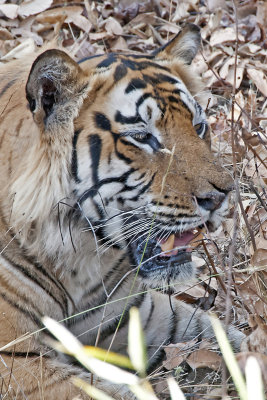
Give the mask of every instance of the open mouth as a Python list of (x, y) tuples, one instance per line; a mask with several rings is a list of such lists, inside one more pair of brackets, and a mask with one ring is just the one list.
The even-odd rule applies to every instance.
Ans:
[(139, 272), (141, 276), (149, 278), (154, 278), (159, 275), (162, 278), (176, 278), (178, 277), (183, 280), (192, 277), (193, 273), (192, 258), (192, 250), (202, 243), (204, 229), (198, 228), (178, 233), (170, 234), (167, 239), (155, 238), (156, 239), (141, 237), (136, 239), (131, 243), (132, 253), (136, 263), (139, 267)]

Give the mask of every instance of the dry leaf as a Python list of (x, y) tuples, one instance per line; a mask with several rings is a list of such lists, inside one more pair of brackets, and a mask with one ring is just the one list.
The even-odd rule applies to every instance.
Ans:
[(7, 18), (14, 19), (18, 16), (18, 12), (19, 6), (14, 4), (3, 4), (1, 5), (0, 6), (0, 10)]
[(236, 286), (241, 297), (243, 303), (245, 303), (250, 311), (259, 315), (265, 315), (265, 303), (261, 299), (261, 295), (257, 280), (257, 273), (255, 272), (249, 276), (241, 274), (237, 275), (236, 280)]
[[(210, 39), (210, 45), (213, 46), (227, 42), (234, 42), (236, 39), (236, 31), (234, 27), (228, 27), (224, 29), (219, 29), (213, 32)], [(240, 40), (238, 41), (244, 42), (244, 36), (239, 33), (238, 39)]]
[(92, 26), (92, 24), (88, 19), (81, 15), (75, 14), (73, 14), (67, 18), (65, 22), (68, 23), (72, 23), (87, 33), (91, 30)]
[(128, 50), (128, 48), (127, 43), (123, 37), (118, 37), (118, 38), (115, 42), (111, 47), (112, 51), (123, 51)]
[(247, 72), (249, 77), (253, 82), (261, 93), (265, 96), (267, 97), (267, 79), (266, 75), (262, 70), (258, 70), (251, 68), (247, 68)]
[(104, 31), (104, 32), (93, 33), (89, 33), (89, 37), (90, 41), (97, 41), (105, 39), (111, 36), (110, 35), (108, 32)]
[(267, 3), (263, 1), (258, 1), (257, 4), (257, 10), (256, 15), (257, 21), (261, 24), (266, 27), (267, 25)]
[(1, 60), (9, 60), (13, 58), (18, 59), (24, 57), (25, 55), (33, 53), (35, 49), (35, 44), (33, 39), (31, 38), (27, 38), (29, 39), (26, 39), (19, 45), (13, 49), (1, 58)]
[(27, 38), (31, 38), (35, 41), (36, 45), (40, 46), (43, 45), (43, 41), (42, 37), (37, 34), (38, 33), (33, 32), (28, 29), (22, 28), (13, 28), (11, 31), (14, 36), (19, 35), (17, 36), (21, 36), (26, 39)]
[(0, 28), (0, 40), (9, 40), (13, 39), (13, 35), (5, 28)]
[(69, 6), (57, 8), (55, 9), (47, 10), (41, 13), (36, 16), (36, 21), (37, 21), (43, 24), (48, 23), (53, 24), (59, 21), (66, 20), (64, 19), (69, 18), (71, 20), (74, 16), (81, 15), (84, 9), (80, 6), (75, 6)]
[(242, 352), (253, 351), (258, 353), (265, 354), (267, 355), (267, 326), (261, 318), (257, 315), (249, 315), (249, 316), (248, 320), (249, 324), (253, 330), (251, 334), (246, 338), (245, 338), (241, 344), (241, 350)]
[(105, 27), (106, 31), (112, 35), (121, 35), (123, 34), (123, 30), (121, 26), (118, 21), (114, 18), (113, 17), (109, 17), (106, 22)]
[(261, 248), (256, 250), (251, 258), (251, 264), (254, 266), (259, 267), (263, 266), (267, 266), (267, 239), (266, 242), (266, 248)]
[(198, 350), (197, 350), (190, 354), (186, 361), (192, 369), (200, 368), (201, 367), (207, 367), (214, 370), (218, 370), (221, 367), (222, 359), (218, 354), (210, 350), (202, 349)]
[(164, 363), (164, 367), (169, 370), (175, 368), (181, 364), (188, 356), (191, 352), (197, 342), (197, 340), (193, 340), (189, 342), (182, 342), (175, 344), (171, 344), (163, 348), (166, 354), (166, 360)]
[(43, 11), (47, 9), (52, 5), (53, 1), (54, 0), (41, 0), (43, 1), (37, 0), (33, 0), (31, 1), (25, 1), (21, 3), (18, 9), (18, 14), (23, 17), (28, 17), (26, 16), (34, 15)]
[(207, 0), (207, 6), (210, 11), (217, 12), (215, 11), (219, 9), (217, 8), (224, 8), (225, 6), (225, 0)]
[(172, 19), (172, 22), (176, 22), (181, 20), (189, 16), (189, 12), (188, 11), (190, 6), (189, 3), (183, 2), (178, 2), (176, 8), (176, 10)]

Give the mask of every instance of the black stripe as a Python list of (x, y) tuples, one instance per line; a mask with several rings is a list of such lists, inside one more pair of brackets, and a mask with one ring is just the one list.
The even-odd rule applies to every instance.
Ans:
[[(9, 234), (9, 237), (6, 238), (6, 242), (12, 242), (12, 245), (5, 249), (5, 253), (2, 252), (1, 256), (7, 260), (11, 265), (16, 264), (9, 258), (8, 253), (11, 253), (12, 255), (16, 254), (16, 250), (18, 249), (24, 260), (28, 263), (33, 267), (33, 272), (35, 268), (37, 273), (41, 273), (45, 277), (51, 281), (50, 286), (53, 284), (58, 288), (61, 293), (63, 298), (61, 302), (65, 305), (66, 311), (68, 307), (68, 298), (75, 309), (76, 308), (73, 300), (68, 292), (61, 282), (57, 280), (54, 276), (49, 273), (47, 269), (44, 269), (42, 265), (36, 261), (34, 257), (27, 255), (27, 250), (22, 247), (15, 234), (11, 228), (6, 225), (6, 230)], [(5, 222), (5, 218), (2, 212), (0, 210), (0, 217), (3, 222)], [(5, 248), (5, 242), (4, 244), (0, 242), (0, 248)], [(36, 281), (38, 285), (40, 281)], [(31, 274), (31, 279), (33, 276)]]
[(97, 65), (97, 68), (109, 67), (110, 66), (117, 61), (117, 55), (113, 53), (110, 53), (106, 58)]
[(122, 115), (120, 111), (117, 111), (115, 117), (115, 121), (120, 123), (123, 124), (132, 124), (140, 122), (145, 122), (138, 113), (134, 116), (128, 117)]
[(0, 97), (3, 96), (6, 91), (15, 83), (17, 79), (12, 79), (14, 80), (9, 81), (2, 89), (0, 92)]
[(130, 93), (135, 90), (140, 89), (144, 89), (148, 86), (147, 85), (143, 80), (137, 78), (133, 78), (126, 88), (125, 91), (126, 94)]
[(71, 296), (66, 289), (63, 284), (59, 281), (45, 269), (44, 269), (42, 265), (31, 259), (31, 257), (24, 254), (24, 258), (29, 262), (39, 271), (53, 283), (59, 290), (62, 294), (63, 299), (61, 300), (64, 304), (66, 311), (68, 308), (68, 302), (68, 298), (76, 310), (76, 306)]
[(130, 174), (136, 171), (134, 168), (131, 168), (131, 169), (124, 173), (123, 175), (116, 177), (107, 178), (100, 181), (99, 182), (97, 185), (93, 185), (91, 188), (86, 190), (80, 197), (78, 201), (79, 204), (82, 204), (86, 199), (94, 197), (98, 192), (99, 188), (101, 188), (103, 185), (108, 184), (115, 182), (125, 183)]
[[(181, 105), (190, 115), (191, 116), (192, 116), (192, 112), (191, 111), (185, 102), (183, 101), (179, 98), (172, 95), (171, 95), (167, 97), (169, 98), (168, 99), (170, 103), (173, 103)], [(178, 111), (181, 111), (177, 108), (174, 108), (172, 105), (172, 107)]]
[[(105, 284), (106, 287), (108, 283), (108, 281), (111, 277), (113, 280), (120, 280), (120, 278), (121, 277), (117, 276), (116, 272), (119, 272), (119, 275), (123, 275), (125, 272), (123, 268), (122, 272), (119, 268), (124, 260), (126, 259), (126, 255), (124, 254), (110, 269), (109, 271), (102, 279)], [(101, 288), (103, 288), (103, 284), (102, 281), (93, 287), (89, 289), (87, 293), (85, 293), (83, 297), (86, 297), (86, 295), (90, 294), (91, 297), (97, 291)], [(109, 286), (111, 283), (113, 286), (113, 283), (109, 282)]]
[(102, 57), (103, 57), (103, 54), (98, 54), (100, 55), (96, 55), (85, 57), (78, 61), (78, 64), (80, 64), (84, 62), (95, 58)]
[(146, 293), (142, 293), (142, 294), (137, 297), (139, 298), (135, 298), (136, 301), (132, 303), (128, 304), (127, 308), (126, 308), (122, 317), (120, 316), (114, 319), (112, 323), (112, 324), (105, 328), (101, 329), (101, 338), (102, 338), (106, 339), (108, 336), (113, 335), (117, 327), (120, 320), (121, 320), (119, 327), (120, 330), (122, 328), (128, 323), (129, 319), (129, 312), (130, 308), (134, 306), (138, 308), (141, 307), (142, 303), (143, 303), (146, 296)]
[(42, 328), (43, 326), (42, 322), (41, 321), (41, 313), (39, 316), (31, 310), (26, 310), (21, 307), (16, 303), (9, 299), (5, 293), (1, 293), (0, 291), (0, 296), (10, 305), (15, 309), (20, 311), (23, 314), (27, 316), (27, 318), (29, 318), (36, 324), (38, 328)]
[(169, 72), (170, 70), (169, 68), (156, 63), (154, 63), (150, 61), (136, 61), (129, 58), (122, 58), (122, 62), (124, 63), (126, 67), (131, 69), (132, 70), (136, 71), (137, 70), (142, 71), (140, 70), (146, 69), (150, 67), (153, 67), (157, 69), (161, 69)]
[(138, 193), (137, 195), (132, 198), (128, 199), (131, 201), (136, 201), (138, 200), (140, 195), (147, 191), (152, 184), (156, 175), (156, 173), (154, 173), (152, 177), (148, 183), (144, 186), (143, 187)]
[(96, 113), (95, 114), (95, 119), (96, 127), (97, 127), (103, 130), (110, 131), (111, 131), (111, 125), (110, 120), (103, 114), (98, 112)]
[(120, 64), (116, 67), (113, 77), (114, 75), (114, 81), (117, 82), (127, 75), (127, 69), (125, 65), (121, 64)]
[(144, 94), (140, 97), (136, 103), (136, 109), (138, 110), (139, 108), (147, 98), (152, 97), (152, 98), (154, 97), (150, 94), (152, 93), (146, 93)]
[(136, 138), (134, 137), (132, 138), (141, 144), (145, 145), (149, 145), (152, 148), (153, 152), (156, 152), (163, 147), (155, 136), (151, 134), (148, 134), (142, 138)]
[(91, 166), (93, 183), (94, 185), (98, 185), (99, 181), (98, 172), (99, 165), (101, 152), (102, 148), (102, 142), (99, 136), (95, 134), (89, 136), (89, 142), (91, 161)]
[(8, 351), (0, 351), (1, 356), (2, 355), (16, 357), (21, 357), (25, 358), (32, 357), (39, 357), (51, 358), (45, 354), (38, 353), (34, 352), (26, 352)]
[(196, 216), (193, 215), (191, 216), (185, 213), (181, 213), (177, 214), (169, 213), (170, 214), (166, 213), (157, 211), (156, 216), (159, 217), (164, 217), (169, 219), (178, 218), (182, 218), (186, 217), (191, 218)]
[[(16, 237), (16, 235), (13, 230), (6, 225), (6, 231), (9, 232), (9, 237), (13, 245), (17, 247), (22, 255), (23, 259), (27, 262), (39, 272), (40, 272), (54, 284), (64, 296), (64, 300), (61, 301), (64, 303), (66, 310), (68, 307), (68, 303), (67, 299), (69, 299), (75, 310), (76, 306), (71, 296), (61, 282), (57, 280), (54, 276), (49, 273), (47, 269), (43, 268), (41, 264), (37, 262), (35, 258), (27, 254), (27, 250), (23, 247)], [(14, 251), (9, 247), (5, 251), (5, 257), (9, 260), (7, 254), (10, 250), (14, 255)], [(4, 216), (0, 210), (0, 217), (2, 221), (6, 221), (5, 220)], [(0, 241), (0, 248), (6, 247)], [(3, 252), (1, 255), (3, 256)]]
[(155, 77), (158, 83), (166, 82), (171, 84), (174, 85), (178, 83), (180, 83), (181, 82), (177, 79), (171, 76), (160, 73), (159, 74), (155, 74)]
[(52, 291), (52, 288), (46, 288), (42, 280), (37, 278), (37, 276), (34, 276), (31, 272), (21, 265), (16, 263), (15, 263), (6, 256), (6, 254), (2, 254), (1, 256), (13, 267), (18, 270), (33, 282), (39, 286), (57, 303), (61, 309), (63, 314), (63, 316), (67, 315), (67, 311), (65, 307), (63, 306), (61, 301), (57, 298), (55, 296)]
[(77, 150), (76, 146), (77, 146), (78, 137), (82, 129), (79, 129), (74, 132), (74, 133), (72, 145), (73, 145), (72, 152), (71, 171), (72, 175), (74, 178), (76, 183), (81, 183), (81, 181), (78, 176), (78, 171), (77, 154)]
[(136, 54), (131, 54), (131, 56), (130, 57), (134, 59), (141, 59), (150, 60), (156, 58), (152, 55)]
[(131, 146), (139, 150), (140, 150), (140, 147), (135, 144), (124, 139), (120, 138), (120, 142), (125, 145), (127, 146)]
[(155, 306), (154, 303), (152, 296), (151, 299), (151, 305), (148, 317), (147, 318), (146, 322), (143, 328), (143, 330), (145, 333), (151, 320), (152, 315), (154, 311)]
[[(161, 364), (165, 357), (165, 352), (163, 346), (165, 346), (171, 343), (173, 343), (175, 336), (178, 324), (178, 322), (176, 314), (172, 313), (170, 316), (170, 328), (166, 335), (166, 339), (162, 345), (162, 347), (158, 350), (153, 359), (150, 363), (147, 370), (147, 374), (151, 374), (155, 368), (156, 368)], [(153, 339), (150, 344), (154, 344), (154, 340)]]
[[(165, 203), (158, 201), (153, 200), (152, 199), (151, 204), (158, 206), (163, 206), (171, 208), (176, 208), (174, 209), (178, 208), (188, 210), (188, 207), (186, 206), (176, 204), (172, 203), (165, 204)], [(167, 199), (170, 197), (167, 195), (163, 196)]]

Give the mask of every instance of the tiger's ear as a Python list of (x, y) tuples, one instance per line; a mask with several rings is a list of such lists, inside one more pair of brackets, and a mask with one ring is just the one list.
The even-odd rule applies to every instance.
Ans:
[(196, 55), (199, 49), (201, 42), (200, 28), (194, 24), (188, 23), (184, 27), (173, 39), (168, 42), (163, 46), (156, 50), (152, 54), (159, 58), (177, 58), (182, 60), (185, 64), (190, 64)]
[(86, 82), (84, 73), (78, 64), (64, 52), (60, 50), (53, 49), (46, 51), (37, 57), (32, 66), (26, 86), (26, 97), (35, 120), (39, 124), (50, 125), (54, 122), (61, 124), (67, 123), (77, 115), (83, 96), (86, 86)]

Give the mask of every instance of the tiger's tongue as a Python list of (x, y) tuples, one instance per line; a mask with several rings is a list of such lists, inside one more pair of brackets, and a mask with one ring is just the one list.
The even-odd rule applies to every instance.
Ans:
[[(173, 234), (169, 236), (166, 240), (162, 239), (158, 241), (160, 244), (162, 251), (163, 252), (164, 252), (163, 256), (168, 257), (179, 254), (178, 253), (179, 249), (175, 249), (178, 247), (182, 247), (184, 248), (194, 239), (195, 235), (192, 231), (187, 231), (181, 234)], [(191, 250), (186, 248), (186, 252)]]

